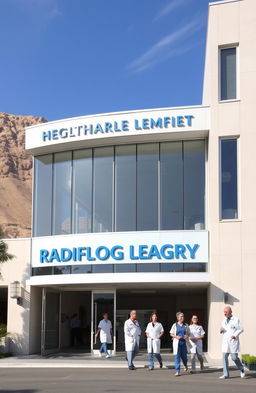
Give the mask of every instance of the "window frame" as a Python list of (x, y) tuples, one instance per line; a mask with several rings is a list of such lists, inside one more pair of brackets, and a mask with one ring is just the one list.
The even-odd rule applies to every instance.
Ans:
[[(219, 211), (219, 222), (234, 222), (241, 221), (241, 208), (240, 177), (240, 135), (236, 134), (237, 135), (233, 135), (223, 136), (219, 137), (219, 147), (218, 151), (219, 157)], [(237, 218), (230, 218), (226, 219), (222, 218), (222, 167), (221, 156), (222, 150), (221, 152), (222, 147), (221, 144), (222, 140), (229, 140), (231, 139), (236, 139), (237, 143), (237, 150), (236, 148), (237, 154)]]
[[(218, 102), (220, 103), (224, 103), (240, 101), (240, 80), (238, 76), (239, 74), (240, 66), (239, 57), (240, 59), (239, 52), (239, 43), (232, 43), (234, 44), (230, 44), (222, 45), (218, 46)], [(221, 51), (227, 49), (231, 49), (233, 48), (237, 49), (236, 50), (236, 98), (230, 99), (221, 99)]]

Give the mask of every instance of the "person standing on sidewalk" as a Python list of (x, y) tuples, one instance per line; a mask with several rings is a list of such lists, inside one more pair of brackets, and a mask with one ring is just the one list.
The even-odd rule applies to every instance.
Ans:
[(239, 337), (243, 330), (243, 329), (238, 318), (232, 315), (232, 310), (230, 306), (226, 306), (224, 309), (224, 315), (225, 317), (220, 328), (220, 332), (223, 336), (222, 341), (223, 365), (223, 375), (219, 379), (224, 379), (229, 378), (229, 369), (228, 358), (230, 354), (232, 359), (240, 371), (241, 378), (245, 378), (244, 368), (238, 356), (238, 352), (240, 352), (240, 344)]
[(110, 356), (108, 350), (108, 344), (112, 344), (112, 334), (113, 334), (111, 321), (108, 318), (108, 314), (106, 311), (103, 315), (103, 319), (99, 322), (98, 329), (96, 334), (96, 338), (100, 332), (100, 340), (101, 344), (99, 352), (100, 358), (104, 352), (107, 358), (111, 357)]
[(176, 316), (177, 320), (177, 322), (173, 324), (171, 330), (170, 329), (170, 334), (173, 340), (173, 352), (175, 360), (175, 372), (176, 370), (175, 376), (180, 376), (180, 361), (181, 359), (183, 363), (185, 368), (185, 371), (188, 371), (187, 360), (187, 352), (188, 354), (187, 344), (189, 341), (188, 339), (190, 334), (190, 330), (188, 325), (184, 323), (184, 314), (181, 312), (177, 312)]
[(205, 332), (203, 328), (198, 322), (198, 317), (194, 314), (191, 319), (190, 326), (189, 325), (190, 333), (190, 342), (191, 346), (190, 350), (191, 356), (191, 361), (192, 373), (196, 373), (196, 357), (198, 358), (200, 365), (201, 372), (202, 371), (204, 367), (203, 360), (203, 340), (205, 333)]
[(137, 314), (136, 310), (132, 310), (130, 313), (130, 317), (129, 319), (125, 321), (124, 327), (125, 343), (125, 348), (127, 355), (128, 366), (129, 370), (134, 370), (136, 369), (134, 365), (133, 361), (136, 355), (138, 354), (139, 350), (139, 345), (141, 333), (141, 329), (139, 323), (136, 319), (137, 318)]
[(145, 332), (147, 337), (147, 346), (149, 362), (149, 369), (150, 371), (154, 369), (154, 354), (158, 361), (161, 369), (163, 367), (162, 358), (160, 354), (161, 337), (163, 336), (164, 332), (163, 326), (162, 325), (158, 320), (158, 316), (156, 312), (153, 312), (150, 317), (150, 321), (148, 324)]

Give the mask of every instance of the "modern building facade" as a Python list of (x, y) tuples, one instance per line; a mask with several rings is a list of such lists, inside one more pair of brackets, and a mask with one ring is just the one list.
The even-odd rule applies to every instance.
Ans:
[[(256, 5), (254, 0), (235, 0), (210, 3), (206, 51), (203, 99), (202, 106), (166, 108), (102, 114), (61, 120), (29, 127), (26, 131), (26, 149), (34, 158), (32, 239), (8, 239), (9, 250), (18, 258), (2, 267), (3, 287), (16, 280), (21, 284), (21, 305), (8, 296), (8, 329), (13, 335), (12, 348), (13, 352), (45, 354), (68, 348), (70, 344), (69, 323), (72, 314), (78, 313), (81, 323), (83, 341), (88, 351), (98, 351), (94, 336), (99, 319), (104, 311), (108, 311), (114, 326), (113, 352), (124, 350), (123, 324), (130, 309), (137, 308), (142, 328), (146, 325), (150, 313), (156, 309), (166, 331), (162, 347), (170, 348), (169, 330), (177, 311), (182, 310), (188, 319), (196, 312), (207, 330), (204, 349), (214, 358), (220, 357), (220, 340), (219, 329), (224, 304), (230, 304), (241, 319), (245, 330), (242, 340), (243, 353), (256, 353), (254, 334), (255, 318), (251, 311), (255, 294), (256, 256), (254, 237), (256, 188), (254, 182), (254, 154), (256, 140), (252, 118), (255, 101), (253, 86), (256, 82), (256, 61), (251, 42), (256, 33)], [(146, 338), (142, 338), (142, 349)]]

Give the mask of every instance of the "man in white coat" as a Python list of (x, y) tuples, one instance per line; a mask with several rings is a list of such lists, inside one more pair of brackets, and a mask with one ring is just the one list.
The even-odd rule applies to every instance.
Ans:
[(110, 320), (108, 318), (108, 314), (106, 311), (103, 315), (103, 319), (99, 322), (97, 331), (96, 336), (96, 338), (100, 332), (100, 339), (101, 345), (99, 351), (100, 358), (104, 352), (107, 358), (111, 357), (110, 356), (108, 350), (108, 345), (112, 344), (112, 334), (113, 336), (112, 324)]
[(220, 328), (220, 332), (223, 336), (222, 342), (223, 362), (223, 374), (219, 379), (224, 379), (229, 378), (229, 373), (228, 358), (230, 354), (232, 359), (240, 371), (241, 378), (245, 378), (244, 368), (238, 356), (238, 352), (240, 352), (240, 347), (239, 336), (243, 331), (243, 329), (238, 318), (232, 315), (232, 308), (228, 306), (224, 308), (224, 315), (225, 317)]
[(130, 313), (130, 318), (125, 322), (124, 326), (125, 344), (125, 348), (127, 355), (128, 366), (129, 370), (134, 370), (136, 369), (133, 363), (133, 361), (139, 350), (139, 344), (141, 333), (141, 329), (138, 321), (136, 320), (137, 314), (136, 310), (132, 310)]

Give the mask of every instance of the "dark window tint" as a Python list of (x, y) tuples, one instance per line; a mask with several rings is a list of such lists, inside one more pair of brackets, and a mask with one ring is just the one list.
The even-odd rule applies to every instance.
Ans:
[(221, 100), (237, 99), (236, 75), (237, 71), (236, 60), (236, 47), (231, 48), (227, 48), (221, 49), (220, 54), (220, 70), (221, 74), (220, 76), (221, 92), (220, 96)]
[(237, 188), (237, 139), (222, 139), (221, 142), (221, 219), (236, 219), (238, 216)]

